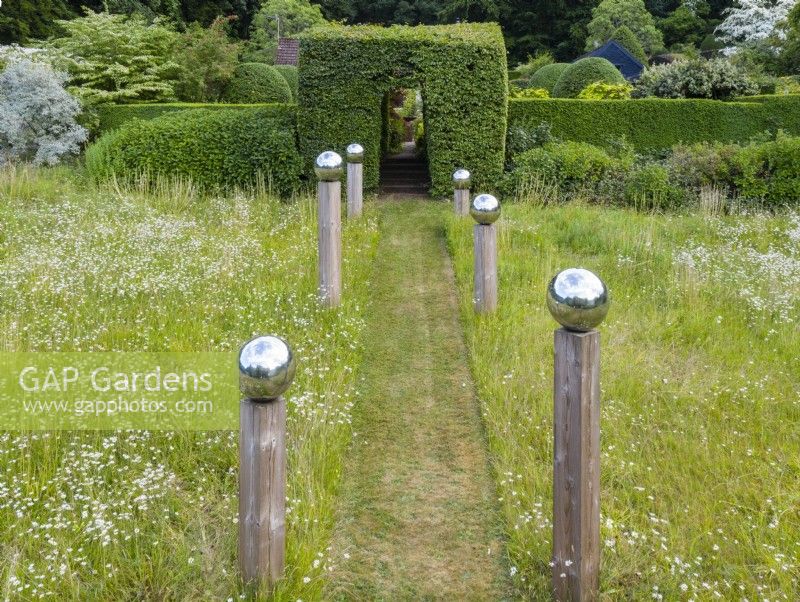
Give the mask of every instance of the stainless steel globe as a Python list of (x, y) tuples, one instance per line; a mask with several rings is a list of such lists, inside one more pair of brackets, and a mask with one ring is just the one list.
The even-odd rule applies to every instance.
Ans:
[(358, 143), (352, 143), (346, 147), (346, 155), (348, 163), (362, 163), (364, 158), (364, 149), (362, 145)]
[(470, 214), (479, 224), (488, 225), (493, 223), (499, 218), (501, 210), (500, 203), (497, 198), (489, 194), (479, 194), (471, 201)]
[(240, 391), (245, 397), (258, 400), (271, 400), (280, 396), (292, 383), (295, 373), (295, 360), (292, 350), (286, 341), (276, 336), (258, 336), (244, 344), (239, 354)]
[(454, 188), (460, 190), (469, 189), (471, 185), (471, 175), (469, 171), (465, 169), (459, 169), (454, 172), (452, 177), (453, 179)]
[(606, 286), (600, 278), (591, 271), (581, 268), (569, 268), (558, 273), (550, 282), (547, 289), (547, 306), (554, 319), (568, 330), (580, 332), (587, 332), (598, 326), (603, 320), (607, 314), (610, 302), (610, 296)]
[(334, 181), (339, 180), (342, 174), (342, 170), (343, 162), (341, 156), (335, 152), (331, 151), (325, 151), (318, 156), (315, 161), (314, 171), (319, 179), (323, 181)]

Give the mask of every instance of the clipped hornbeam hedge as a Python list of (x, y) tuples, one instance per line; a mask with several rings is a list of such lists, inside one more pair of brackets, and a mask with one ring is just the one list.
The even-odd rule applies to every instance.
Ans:
[(506, 52), (500, 28), (494, 24), (457, 24), (444, 26), (391, 27), (349, 26), (312, 29), (302, 35), (299, 70), (299, 132), (302, 152), (309, 166), (319, 152), (330, 149), (342, 152), (348, 143), (357, 141), (365, 147), (365, 188), (377, 188), (381, 145), (383, 100), (386, 93), (397, 88), (422, 89), (427, 149), (432, 181), (432, 195), (442, 195), (450, 192), (452, 171), (464, 166), (473, 173), (474, 189), (492, 187), (502, 174), (507, 115), (507, 75)]
[(106, 134), (88, 148), (85, 159), (87, 171), (92, 178), (100, 180), (114, 176), (123, 180), (144, 174), (173, 178), (188, 178), (198, 185), (210, 189), (244, 187), (254, 184), (260, 173), (278, 194), (288, 195), (299, 186), (304, 165), (298, 151), (293, 117), (277, 117), (271, 108), (250, 108), (217, 110), (195, 109), (166, 114), (151, 120), (133, 120)]
[(296, 106), (292, 104), (273, 103), (265, 104), (235, 104), (213, 103), (166, 103), (162, 104), (134, 104), (120, 105), (112, 104), (98, 106), (99, 126), (95, 133), (99, 135), (117, 128), (133, 119), (150, 120), (171, 112), (200, 108), (212, 110), (243, 109), (259, 108), (263, 110), (263, 114), (279, 119), (287, 120), (294, 127), (295, 122)]
[(553, 135), (558, 138), (604, 146), (623, 137), (638, 150), (654, 150), (668, 148), (675, 144), (707, 141), (744, 142), (759, 134), (781, 130), (791, 134), (800, 134), (800, 96), (766, 96), (752, 98), (747, 101), (727, 102), (702, 99), (658, 99), (652, 98), (628, 100), (526, 99), (509, 99), (509, 129), (516, 127), (534, 128), (545, 121), (551, 125)]

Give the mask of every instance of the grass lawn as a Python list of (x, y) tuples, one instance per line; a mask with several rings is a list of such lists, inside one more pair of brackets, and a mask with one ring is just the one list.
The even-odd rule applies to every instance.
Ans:
[[(345, 301), (339, 311), (321, 311), (316, 298), (316, 218), (310, 198), (283, 205), (262, 190), (206, 199), (187, 186), (162, 186), (154, 193), (90, 187), (71, 171), (19, 169), (0, 170), (0, 351), (136, 350), (169, 351), (235, 350), (254, 333), (276, 333), (289, 340), (298, 355), (298, 374), (289, 393), (288, 443), (289, 449), (287, 579), (281, 583), (276, 599), (314, 599), (320, 596), (333, 524), (333, 499), (345, 448), (349, 442), (354, 372), (362, 356), (363, 311), (368, 298), (369, 276), (377, 240), (377, 220), (370, 214), (356, 224), (347, 224), (344, 235)], [(241, 592), (236, 556), (237, 482), (237, 432), (193, 433), (124, 431), (0, 433), (0, 599), (224, 599)]]
[(800, 332), (800, 214), (772, 217), (758, 214), (719, 218), (677, 215), (654, 215), (575, 204), (548, 208), (522, 204), (505, 207), (499, 226), (500, 308), (494, 316), (476, 317), (472, 310), (472, 220), (449, 220), (448, 239), (455, 262), (463, 322), (497, 478), (498, 497), (504, 511), (512, 575), (520, 593), (531, 600), (548, 599), (550, 573), (552, 492), (552, 332), (556, 325), (544, 305), (546, 282), (560, 269), (581, 265), (602, 275), (614, 298), (609, 316), (602, 326), (601, 521), (601, 590), (606, 600), (790, 600), (800, 591)]

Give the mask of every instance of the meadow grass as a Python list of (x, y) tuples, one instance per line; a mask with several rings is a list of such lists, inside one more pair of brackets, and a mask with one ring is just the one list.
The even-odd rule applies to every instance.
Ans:
[[(316, 297), (316, 215), (313, 200), (305, 197), (281, 204), (263, 186), (223, 196), (205, 196), (188, 182), (92, 186), (70, 169), (43, 170), (14, 166), (0, 171), (0, 351), (233, 351), (255, 333), (276, 333), (290, 341), (298, 357), (297, 377), (288, 394), (287, 573), (274, 595), (277, 601), (320, 598), (333, 525), (333, 506), (344, 452), (349, 442), (354, 372), (362, 356), (363, 315), (368, 296), (370, 268), (377, 243), (377, 219), (369, 208), (363, 220), (347, 224), (344, 231), (345, 301), (335, 312), (321, 309)], [(249, 594), (239, 581), (236, 553), (238, 434), (234, 432), (118, 432), (0, 432), (0, 598), (5, 599), (230, 599)]]
[(512, 576), (521, 598), (548, 600), (551, 550), (553, 321), (545, 306), (546, 283), (558, 270), (581, 265), (603, 276), (614, 298), (609, 315), (602, 327), (601, 412), (601, 598), (605, 600), (796, 600), (800, 570), (800, 338), (800, 214), (727, 216), (659, 215), (573, 203), (556, 207), (521, 203), (505, 206), (499, 225), (499, 310), (492, 316), (476, 316), (472, 309), (472, 220), (450, 219), (447, 229), (460, 291), (461, 313), (496, 475), (498, 498), (504, 512)]

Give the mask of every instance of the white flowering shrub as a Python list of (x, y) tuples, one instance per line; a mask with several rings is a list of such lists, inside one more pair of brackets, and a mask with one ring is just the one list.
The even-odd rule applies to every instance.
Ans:
[(25, 60), (12, 62), (0, 75), (0, 164), (15, 160), (29, 160), (38, 165), (55, 165), (66, 155), (78, 153), (81, 144), (87, 139), (87, 131), (75, 121), (81, 110), (80, 104), (63, 88), (67, 76), (55, 71), (46, 65)]
[(728, 53), (735, 51), (738, 47), (749, 46), (768, 41), (773, 37), (783, 41), (785, 34), (778, 25), (785, 21), (796, 0), (737, 0), (736, 5), (722, 11), (726, 16), (722, 23), (715, 29), (717, 39), (728, 45)]
[(670, 64), (654, 66), (645, 70), (637, 82), (633, 97), (643, 97), (652, 96), (664, 98), (709, 98), (722, 100), (737, 96), (755, 95), (759, 92), (758, 86), (742, 69), (725, 59), (696, 59), (685, 61), (677, 61)]

